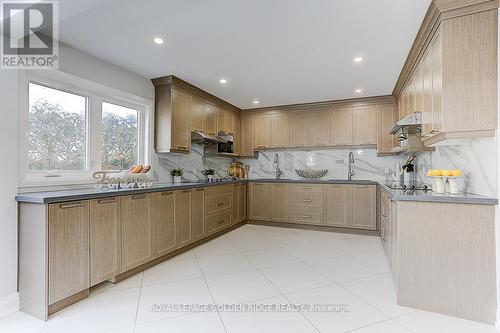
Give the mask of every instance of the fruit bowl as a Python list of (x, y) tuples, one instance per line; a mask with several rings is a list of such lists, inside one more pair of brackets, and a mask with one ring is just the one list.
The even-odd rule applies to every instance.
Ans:
[(328, 169), (313, 170), (305, 169), (295, 169), (296, 173), (300, 176), (307, 179), (318, 179), (326, 175), (328, 171)]

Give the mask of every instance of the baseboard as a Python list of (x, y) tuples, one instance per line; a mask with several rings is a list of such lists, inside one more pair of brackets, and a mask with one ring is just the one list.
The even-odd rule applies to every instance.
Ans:
[(19, 295), (16, 291), (16, 293), (10, 295), (2, 298), (0, 300), (0, 319), (1, 319), (10, 315), (18, 311), (19, 311)]
[(335, 226), (318, 225), (302, 224), (286, 222), (263, 221), (257, 220), (250, 220), (250, 219), (245, 222), (248, 224), (262, 225), (267, 226), (271, 226), (285, 228), (299, 229), (319, 231), (331, 232), (351, 234), (359, 235), (372, 236), (380, 236), (380, 230), (369, 230), (349, 228), (333, 227)]

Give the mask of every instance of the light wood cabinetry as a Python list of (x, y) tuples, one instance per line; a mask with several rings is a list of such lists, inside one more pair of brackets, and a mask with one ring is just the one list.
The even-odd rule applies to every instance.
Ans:
[(272, 147), (272, 116), (268, 114), (261, 115), (257, 115), (253, 117), (254, 121), (253, 129), (254, 133), (254, 148), (257, 150), (264, 149)]
[(166, 254), (177, 248), (176, 233), (175, 204), (176, 199), (174, 191), (169, 191), (167, 192), (155, 193), (154, 198), (155, 230), (155, 258)]
[(241, 128), (240, 137), (240, 156), (254, 156), (253, 143), (253, 115), (242, 115), (241, 117), (240, 130)]
[(83, 290), (88, 289), (90, 285), (89, 278), (89, 203), (86, 201), (80, 201), (66, 203), (49, 205), (48, 246), (48, 304), (52, 304), (64, 299)]
[(193, 190), (192, 211), (192, 240), (195, 241), (203, 238), (206, 236), (205, 223), (205, 188), (198, 188)]
[(153, 247), (154, 239), (154, 228), (153, 195), (149, 194), (142, 194), (120, 197), (121, 234), (121, 271), (126, 271), (145, 263), (152, 259), (154, 255)]
[(377, 152), (379, 155), (390, 154), (392, 149), (398, 145), (397, 141), (394, 136), (389, 133), (397, 121), (397, 111), (393, 104), (388, 104), (386, 105), (381, 105), (379, 108), (379, 113), (377, 119), (378, 122), (377, 127), (378, 127), (377, 132)]
[(116, 198), (105, 198), (107, 199), (90, 200), (90, 207), (89, 239), (90, 285), (92, 286), (112, 278), (119, 273), (120, 255), (120, 227), (119, 200)]
[(367, 186), (354, 185), (352, 189), (352, 218), (351, 227), (361, 229), (365, 229), (376, 230), (376, 186), (372, 186), (366, 185)]
[(227, 133), (234, 134), (234, 127), (233, 120), (235, 117), (232, 112), (220, 109), (219, 108), (217, 115), (217, 121), (218, 133)]
[(217, 127), (218, 113), (217, 108), (209, 104), (206, 104), (204, 110), (204, 132), (209, 134), (212, 135), (217, 135), (218, 133), (218, 125)]
[(324, 110), (320, 111), (311, 112), (310, 117), (310, 142), (311, 146), (327, 146), (331, 145), (332, 141), (332, 110)]
[(268, 221), (270, 218), (270, 184), (266, 183), (249, 183), (249, 201), (248, 208), (249, 206), (248, 218), (254, 220), (261, 220)]
[(229, 185), (222, 185), (224, 186), (210, 187), (206, 189), (205, 200), (206, 215), (205, 215), (207, 235), (213, 234), (231, 225), (232, 223), (232, 214), (234, 214), (233, 191), (233, 186)]
[(332, 140), (333, 145), (353, 145), (353, 108), (340, 108), (334, 110), (332, 114)]
[(184, 246), (192, 242), (192, 214), (193, 190), (180, 190), (175, 192), (175, 211), (176, 231), (176, 235), (177, 245), (180, 247)]
[(310, 224), (323, 224), (324, 194), (323, 185), (293, 184), (291, 187), (292, 204), (291, 215), (291, 220), (293, 223)]
[(378, 110), (377, 106), (370, 106), (366, 107), (355, 107), (353, 110), (353, 144), (358, 145), (369, 145), (377, 143), (377, 122)]
[(272, 142), (271, 146), (274, 148), (280, 148), (289, 146), (290, 138), (290, 133), (289, 126), (290, 128), (289, 118), (287, 114), (278, 114), (271, 116), (271, 129), (272, 133), (271, 134)]
[(180, 151), (190, 151), (190, 110), (191, 100), (190, 96), (177, 90), (173, 90), (172, 93), (172, 144), (171, 142), (172, 149)]
[(289, 184), (270, 184), (270, 220), (277, 222), (286, 222), (289, 220), (290, 202), (289, 198), (290, 198), (289, 188)]
[(338, 227), (350, 227), (350, 222), (352, 219), (352, 186), (339, 184), (340, 185), (325, 185), (325, 192), (324, 196), (325, 202), (324, 204), (325, 208), (325, 224)]
[(305, 112), (294, 112), (290, 114), (290, 147), (301, 147), (310, 145), (310, 134), (309, 113)]
[(237, 223), (242, 222), (246, 220), (247, 210), (247, 185), (242, 183), (233, 185), (233, 198), (232, 223)]
[(200, 99), (193, 97), (191, 101), (191, 130), (194, 131), (203, 131), (204, 129), (204, 121), (205, 103)]

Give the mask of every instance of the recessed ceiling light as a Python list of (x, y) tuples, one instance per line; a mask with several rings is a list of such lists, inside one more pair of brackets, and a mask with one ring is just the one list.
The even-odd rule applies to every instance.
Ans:
[(218, 81), (222, 84), (226, 84), (227, 82), (227, 80), (225, 79), (221, 79)]
[(364, 91), (361, 89), (356, 89), (355, 92), (357, 93), (361, 93)]
[(353, 61), (358, 63), (363, 61), (363, 58), (361, 57), (355, 57), (353, 60)]
[(159, 45), (164, 44), (164, 39), (163, 39), (159, 37), (156, 37), (153, 39), (154, 43), (155, 43)]
[(252, 103), (254, 104), (258, 104), (261, 103), (257, 100), (253, 100)]

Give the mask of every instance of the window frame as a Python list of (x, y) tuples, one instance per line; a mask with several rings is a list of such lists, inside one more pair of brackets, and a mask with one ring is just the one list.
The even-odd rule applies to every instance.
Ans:
[[(29, 71), (20, 72), (19, 85), (20, 94), (19, 99), (19, 140), (20, 146), (18, 159), (20, 167), (19, 178), (19, 188), (27, 187), (87, 184), (94, 183), (92, 175), (95, 171), (101, 170), (102, 144), (102, 101), (138, 110), (138, 164), (150, 164), (151, 159), (152, 125), (152, 120), (153, 101), (70, 74), (55, 70), (42, 73)], [(29, 170), (28, 159), (28, 146), (27, 135), (29, 127), (29, 83), (37, 84), (87, 98), (86, 113), (86, 151), (85, 170), (69, 170), (43, 171)]]

